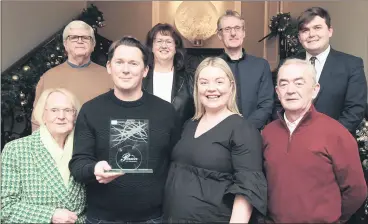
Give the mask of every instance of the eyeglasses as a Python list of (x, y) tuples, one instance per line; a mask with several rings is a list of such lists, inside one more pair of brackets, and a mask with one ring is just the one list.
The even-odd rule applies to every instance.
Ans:
[(170, 39), (164, 40), (160, 39), (156, 39), (155, 38), (154, 43), (161, 46), (165, 43), (167, 46), (172, 46), (174, 45), (174, 41)]
[(221, 31), (225, 33), (229, 33), (233, 30), (238, 33), (242, 31), (243, 30), (243, 26), (237, 26), (233, 27), (229, 27), (221, 28), (218, 30)]
[(90, 36), (83, 36), (73, 35), (69, 35), (68, 38), (71, 42), (78, 42), (79, 39), (83, 40), (81, 41), (84, 42), (88, 42), (92, 40), (92, 37)]
[(52, 108), (50, 109), (45, 109), (45, 110), (50, 112), (51, 115), (55, 116), (59, 115), (60, 111), (61, 111), (65, 112), (63, 113), (69, 116), (74, 115), (75, 115), (76, 111), (75, 109), (69, 108)]

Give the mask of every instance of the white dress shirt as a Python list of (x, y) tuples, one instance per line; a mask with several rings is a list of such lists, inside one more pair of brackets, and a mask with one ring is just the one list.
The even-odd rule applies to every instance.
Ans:
[(153, 95), (157, 96), (166, 101), (171, 103), (171, 99), (173, 80), (173, 71), (169, 72), (164, 72), (166, 73), (158, 72), (154, 72), (153, 75)]
[(299, 123), (303, 117), (304, 116), (302, 116), (293, 122), (290, 122), (287, 118), (285, 112), (284, 115), (284, 119), (290, 132), (290, 136), (291, 135)]
[[(318, 58), (315, 61), (315, 68), (317, 73), (316, 80), (318, 83), (325, 63), (327, 58), (330, 51), (330, 44), (327, 49), (318, 55), (314, 57)], [(306, 59), (309, 63), (312, 56), (310, 53), (306, 52)]]

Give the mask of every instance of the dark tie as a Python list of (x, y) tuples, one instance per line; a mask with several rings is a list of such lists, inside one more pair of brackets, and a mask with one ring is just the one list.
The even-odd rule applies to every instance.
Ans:
[(311, 64), (314, 66), (315, 66), (315, 60), (318, 59), (314, 56), (313, 55), (310, 59)]

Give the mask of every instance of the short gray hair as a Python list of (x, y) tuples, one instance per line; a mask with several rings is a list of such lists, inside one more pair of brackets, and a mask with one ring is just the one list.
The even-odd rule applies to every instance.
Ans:
[[(317, 83), (316, 79), (316, 75), (317, 73), (315, 67), (308, 62), (308, 61), (294, 58), (292, 59), (287, 59), (282, 65), (279, 69), (277, 76), (277, 81), (280, 73), (283, 68), (289, 65), (297, 65), (305, 68), (304, 71), (307, 75), (310, 75), (313, 81), (313, 84), (315, 84)], [(278, 84), (278, 81), (277, 82)]]
[(243, 28), (245, 28), (244, 25), (245, 27), (245, 22), (244, 20), (238, 12), (234, 10), (226, 10), (226, 12), (221, 16), (219, 18), (217, 22), (217, 31), (218, 31), (222, 28), (221, 26), (221, 22), (223, 18), (228, 17), (233, 17), (237, 18), (242, 21), (243, 25)]
[(93, 43), (96, 43), (96, 41), (93, 28), (89, 25), (83, 21), (79, 20), (75, 20), (71, 22), (64, 28), (63, 35), (63, 41), (65, 41), (68, 37), (69, 33), (71, 29), (84, 29), (90, 33), (90, 35), (92, 38)]
[(51, 88), (43, 91), (34, 107), (33, 111), (34, 117), (38, 124), (43, 124), (43, 116), (48, 97), (53, 93), (55, 92), (59, 92), (65, 95), (71, 102), (76, 112), (75, 116), (77, 116), (81, 106), (78, 99), (77, 100), (76, 96), (69, 91), (63, 88)]

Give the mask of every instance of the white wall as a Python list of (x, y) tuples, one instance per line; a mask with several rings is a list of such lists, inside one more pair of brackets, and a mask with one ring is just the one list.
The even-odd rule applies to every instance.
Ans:
[(336, 49), (362, 58), (365, 64), (365, 73), (368, 78), (368, 11), (368, 1), (356, 1), (352, 2), (339, 2), (339, 4), (330, 4), (327, 9), (328, 9), (331, 15), (332, 19), (332, 26), (334, 29), (334, 33), (331, 42), (332, 47), (336, 48)]
[(82, 9), (86, 7), (86, 1), (2, 1), (1, 4), (1, 35), (2, 40), (1, 51), (1, 71), (5, 70), (23, 56), (49, 37), (82, 12)]
[(94, 4), (103, 14), (105, 21), (106, 26), (99, 29), (99, 34), (113, 41), (119, 39), (125, 35), (133, 36), (139, 40), (144, 43), (145, 41), (147, 32), (151, 29), (152, 17), (152, 2), (148, 1), (137, 1), (133, 2), (129, 1), (90, 1), (90, 3)]

